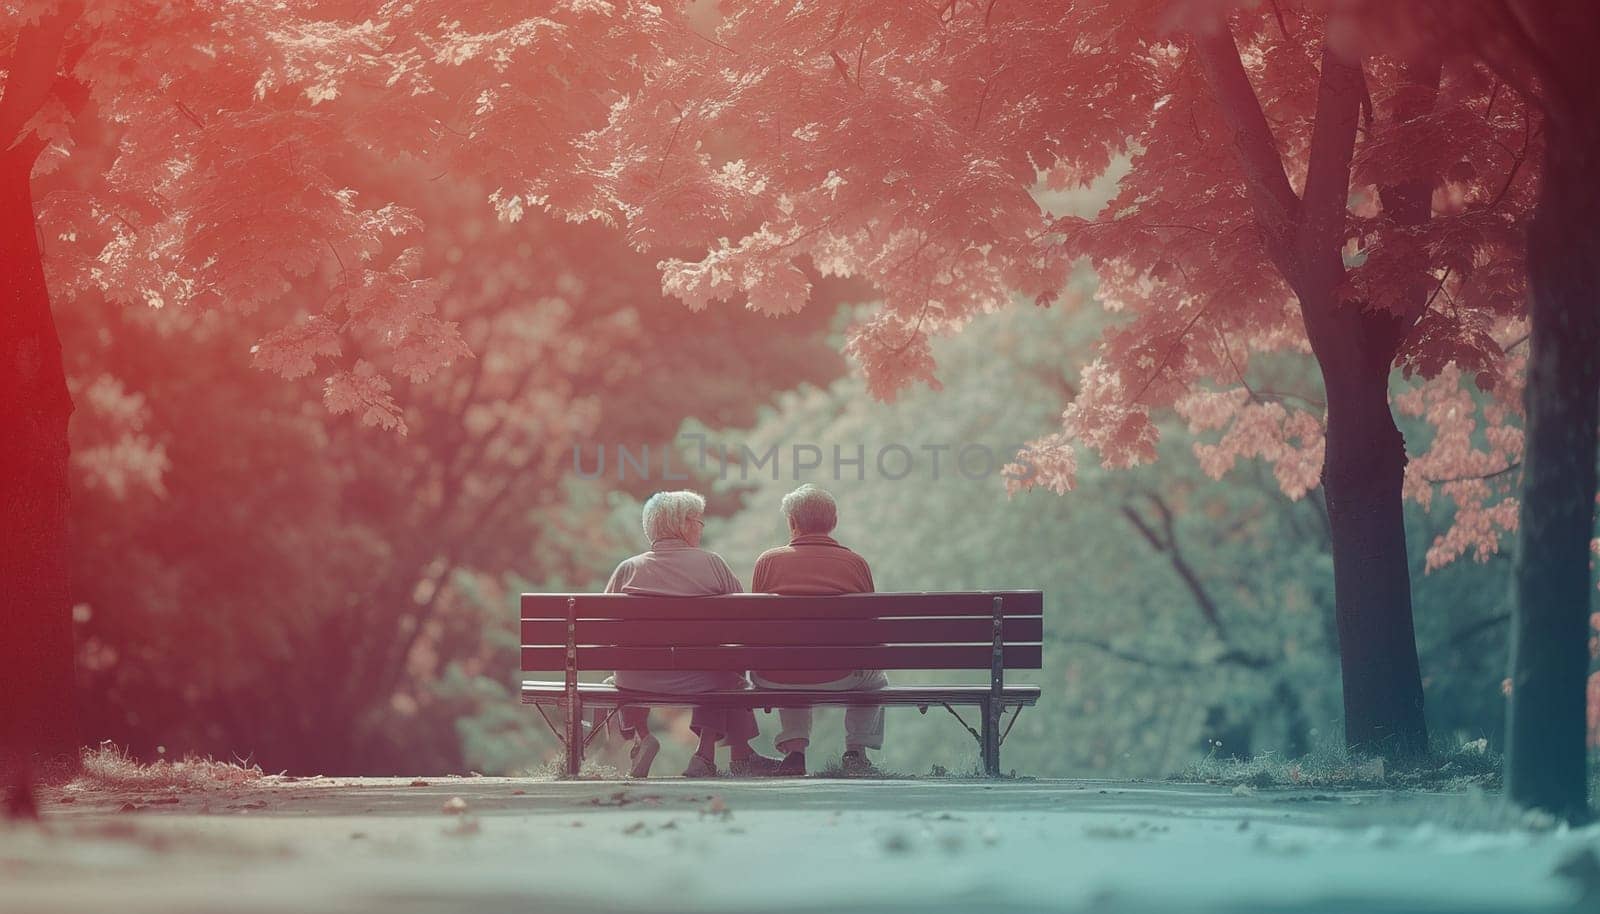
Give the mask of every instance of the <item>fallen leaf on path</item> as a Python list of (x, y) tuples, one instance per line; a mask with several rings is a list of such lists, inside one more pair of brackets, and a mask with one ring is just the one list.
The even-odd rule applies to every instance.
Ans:
[(429, 781), (421, 779), (412, 780), (409, 785), (411, 787), (426, 787), (431, 786)]
[(626, 790), (614, 792), (607, 797), (592, 797), (587, 801), (589, 805), (598, 806), (623, 806), (627, 805), (631, 802)]

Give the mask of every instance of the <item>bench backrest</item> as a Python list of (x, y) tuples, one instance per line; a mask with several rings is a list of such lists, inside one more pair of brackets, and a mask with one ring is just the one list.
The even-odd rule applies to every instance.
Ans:
[(601, 594), (523, 594), (521, 600), (522, 670), (560, 670), (568, 668), (568, 647), (574, 649), (576, 670), (661, 670), (966, 669), (1040, 669), (1042, 664), (1042, 593), (1036, 590), (946, 593), (884, 593), (832, 596), (787, 596), (747, 594), (694, 598)]

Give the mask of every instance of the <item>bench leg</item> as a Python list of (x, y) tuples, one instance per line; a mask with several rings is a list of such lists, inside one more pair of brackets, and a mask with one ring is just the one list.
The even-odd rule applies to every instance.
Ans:
[(586, 742), (582, 727), (582, 700), (574, 693), (569, 695), (568, 704), (566, 736), (566, 773), (568, 777), (576, 778), (581, 770)]
[(984, 702), (981, 708), (982, 719), (980, 740), (983, 772), (986, 777), (1000, 777), (1000, 737), (999, 718), (1002, 710), (999, 705), (992, 702)]

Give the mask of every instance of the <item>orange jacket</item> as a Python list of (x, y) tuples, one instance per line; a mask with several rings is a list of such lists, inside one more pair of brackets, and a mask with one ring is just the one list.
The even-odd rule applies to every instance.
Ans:
[[(789, 544), (767, 550), (756, 560), (751, 587), (752, 592), (788, 595), (833, 595), (875, 592), (874, 584), (869, 566), (861, 556), (824, 534), (805, 534), (794, 537)], [(830, 682), (844, 677), (854, 671), (822, 670), (781, 670), (757, 673), (767, 680), (797, 685)]]

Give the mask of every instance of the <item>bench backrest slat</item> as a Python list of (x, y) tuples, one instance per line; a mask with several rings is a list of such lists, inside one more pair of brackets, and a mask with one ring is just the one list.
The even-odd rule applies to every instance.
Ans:
[[(580, 670), (649, 670), (678, 671), (813, 670), (865, 668), (899, 670), (944, 669), (989, 670), (992, 652), (990, 645), (923, 645), (800, 647), (578, 647), (577, 664)], [(558, 670), (565, 666), (565, 647), (525, 647), (522, 651), (523, 670)], [(1041, 669), (1042, 658), (1041, 645), (1006, 645), (1002, 651), (1006, 669)]]
[(1042, 595), (1038, 590), (952, 593), (884, 593), (810, 597), (741, 594), (695, 598), (598, 594), (522, 594), (521, 615), (523, 619), (567, 619), (567, 598), (576, 597), (579, 619), (647, 619), (716, 620), (743, 617), (801, 619), (831, 619), (964, 616), (990, 617), (994, 596), (1003, 597), (1004, 615), (1037, 616), (1043, 613)]
[[(582, 646), (649, 647), (682, 647), (728, 645), (767, 646), (839, 646), (844, 645), (990, 643), (992, 638), (991, 616), (926, 618), (898, 617), (875, 619), (804, 619), (652, 620), (578, 619), (576, 626), (576, 643)], [(521, 643), (525, 646), (565, 647), (568, 626), (565, 620), (531, 619), (521, 622)], [(1043, 621), (1041, 616), (1007, 616), (1003, 621), (1003, 637), (1007, 643), (1039, 643), (1042, 639)]]
[(1012, 669), (1042, 668), (1043, 599), (1038, 591), (887, 593), (828, 596), (785, 596), (741, 594), (699, 598), (580, 594), (522, 594), (522, 670), (564, 670), (567, 666), (569, 610), (577, 670), (659, 670), (670, 671), (884, 669), (894, 670), (957, 669), (993, 671), (996, 599), (1000, 599), (1003, 666)]

